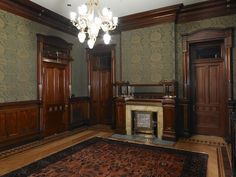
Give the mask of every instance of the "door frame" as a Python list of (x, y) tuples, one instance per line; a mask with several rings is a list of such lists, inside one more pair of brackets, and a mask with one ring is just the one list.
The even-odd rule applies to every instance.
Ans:
[[(116, 44), (104, 45), (106, 44), (97, 44), (99, 45), (95, 45), (93, 49), (86, 48), (86, 52), (87, 68), (87, 74), (88, 92), (88, 96), (91, 97), (91, 75), (90, 70), (91, 66), (90, 59), (90, 55), (102, 53), (107, 52), (111, 52), (111, 77), (112, 91), (112, 95), (114, 95), (113, 86), (113, 85), (116, 81), (116, 48)], [(89, 115), (89, 119), (91, 116), (91, 111), (93, 111), (90, 108)], [(91, 108), (91, 98), (89, 103), (90, 105), (89, 107)], [(112, 118), (113, 120), (113, 115)]]
[[(40, 104), (39, 112), (40, 122), (40, 136), (44, 138), (45, 123), (44, 110), (45, 104), (43, 98), (43, 94), (44, 90), (43, 85), (44, 87), (43, 80), (43, 76), (44, 72), (43, 68), (45, 64), (45, 63), (49, 63), (61, 65), (65, 66), (67, 74), (67, 82), (68, 88), (64, 89), (66, 90), (66, 95), (68, 95), (68, 98), (65, 103), (65, 109), (67, 109), (68, 113), (68, 115), (66, 115), (67, 119), (66, 128), (67, 130), (70, 122), (70, 120), (69, 99), (71, 94), (71, 90), (72, 76), (71, 72), (72, 70), (71, 61), (73, 61), (70, 55), (70, 52), (72, 49), (73, 44), (69, 43), (63, 39), (56, 36), (49, 36), (41, 34), (37, 34), (37, 99), (39, 100)], [(65, 54), (67, 58), (61, 59), (56, 59), (58, 60), (48, 58), (44, 56), (44, 47), (47, 45), (52, 45), (55, 47), (63, 48), (65, 50)]]
[[(225, 85), (226, 91), (227, 93), (225, 98), (225, 102), (227, 103), (232, 100), (233, 100), (233, 91), (232, 68), (232, 62), (231, 55), (232, 41), (233, 28), (206, 28), (208, 29), (203, 29), (195, 31), (191, 33), (182, 35), (183, 43), (183, 58), (182, 62), (183, 72), (183, 99), (186, 100), (187, 104), (188, 104), (187, 109), (187, 120), (184, 120), (184, 124), (187, 124), (188, 130), (188, 134), (192, 134), (191, 130), (193, 129), (192, 124), (192, 105), (191, 101), (193, 98), (193, 94), (191, 91), (191, 70), (190, 45), (195, 43), (202, 42), (210, 41), (223, 40), (224, 42), (224, 49), (225, 47), (224, 56), (224, 72), (226, 80)], [(230, 126), (229, 123), (228, 115), (229, 113), (228, 109), (225, 110), (226, 114), (225, 121), (225, 137), (228, 137), (230, 132), (228, 131)]]

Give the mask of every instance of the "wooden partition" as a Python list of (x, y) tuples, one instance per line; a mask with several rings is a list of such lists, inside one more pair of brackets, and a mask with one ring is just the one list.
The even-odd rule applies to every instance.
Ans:
[(89, 121), (89, 108), (90, 110), (89, 103), (89, 97), (75, 97), (70, 99), (70, 127), (71, 129), (79, 127), (84, 125), (88, 125)]
[(37, 101), (22, 101), (24, 102), (20, 102), (4, 103), (0, 104), (0, 149), (1, 149), (10, 145), (19, 143), (39, 137), (39, 102)]

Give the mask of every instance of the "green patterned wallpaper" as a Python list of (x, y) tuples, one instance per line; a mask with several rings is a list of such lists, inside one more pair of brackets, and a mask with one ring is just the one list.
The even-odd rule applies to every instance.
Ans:
[(85, 71), (84, 66), (86, 64), (84, 58), (84, 47), (80, 45), (78, 41), (75, 37), (53, 29), (35, 22), (29, 20), (4, 11), (0, 10), (0, 102), (11, 102), (18, 101), (33, 100), (37, 99), (37, 39), (36, 34), (39, 33), (47, 35), (52, 35), (59, 36), (65, 39), (66, 41), (74, 44), (72, 52), (72, 56), (74, 60), (72, 64), (72, 92), (76, 95), (87, 95), (87, 88), (80, 85), (82, 84), (87, 85), (87, 74), (84, 74)]
[(176, 63), (177, 67), (176, 72), (179, 84), (179, 90), (180, 98), (182, 95), (182, 87), (183, 89), (182, 78), (183, 74), (182, 73), (182, 39), (181, 34), (191, 33), (192, 32), (200, 29), (217, 27), (220, 28), (234, 27), (234, 41), (233, 56), (232, 55), (233, 61), (233, 71), (234, 91), (234, 99), (236, 99), (236, 66), (236, 39), (236, 15), (232, 15), (230, 16), (226, 16), (213, 18), (204, 20), (191, 22), (182, 24), (178, 24), (176, 28)]
[[(72, 93), (76, 96), (87, 96), (87, 71), (85, 55), (85, 49), (86, 45), (81, 45), (76, 37), (64, 33), (7, 12), (0, 10), (0, 102), (6, 102), (30, 100), (37, 99), (37, 54), (37, 41), (36, 34), (39, 33), (47, 35), (54, 35), (62, 37), (67, 41), (73, 44), (72, 56), (74, 60), (72, 63)], [(127, 80), (133, 83), (156, 83), (164, 79), (170, 80), (176, 78), (179, 82), (180, 97), (182, 94), (182, 41), (181, 34), (185, 33), (189, 33), (200, 29), (212, 27), (236, 27), (236, 15), (220, 17), (182, 24), (166, 23), (136, 30), (126, 31), (112, 37), (112, 43), (116, 44), (116, 76), (117, 80)], [(234, 46), (233, 53), (234, 78), (236, 74), (235, 66), (236, 60), (236, 49)], [(234, 79), (234, 91), (236, 94), (236, 79)], [(120, 72), (122, 72), (122, 78), (120, 78)], [(233, 35), (236, 36), (236, 30)], [(121, 52), (120, 49), (120, 41), (121, 43)], [(236, 45), (236, 37), (234, 39)], [(120, 71), (120, 65), (122, 68)], [(100, 39), (98, 39), (98, 44)]]
[(156, 83), (162, 80), (170, 80), (175, 78), (175, 23), (165, 23), (158, 25), (154, 26), (130, 31), (122, 32), (122, 37), (121, 41), (122, 47), (122, 80), (126, 80), (132, 83)]

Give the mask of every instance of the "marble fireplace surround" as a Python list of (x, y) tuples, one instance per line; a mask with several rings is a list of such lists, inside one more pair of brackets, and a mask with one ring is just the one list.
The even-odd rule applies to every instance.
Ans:
[(147, 111), (156, 112), (157, 114), (157, 135), (158, 139), (162, 139), (163, 131), (163, 110), (162, 103), (158, 102), (132, 102), (130, 101), (126, 103), (126, 131), (127, 135), (132, 135), (132, 111)]

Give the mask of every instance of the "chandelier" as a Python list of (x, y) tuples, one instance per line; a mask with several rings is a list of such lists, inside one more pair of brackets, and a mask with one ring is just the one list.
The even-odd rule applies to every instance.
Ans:
[(103, 39), (105, 44), (109, 44), (111, 39), (109, 32), (110, 31), (115, 29), (118, 23), (118, 17), (113, 17), (112, 13), (109, 9), (105, 7), (101, 10), (99, 8), (99, 0), (88, 0), (88, 2), (78, 7), (78, 14), (75, 12), (70, 12), (70, 19), (73, 25), (79, 30), (78, 37), (79, 41), (82, 43), (85, 41), (86, 37), (86, 32), (88, 35), (88, 39), (87, 43), (90, 49), (92, 49), (95, 43), (100, 29), (104, 31)]

